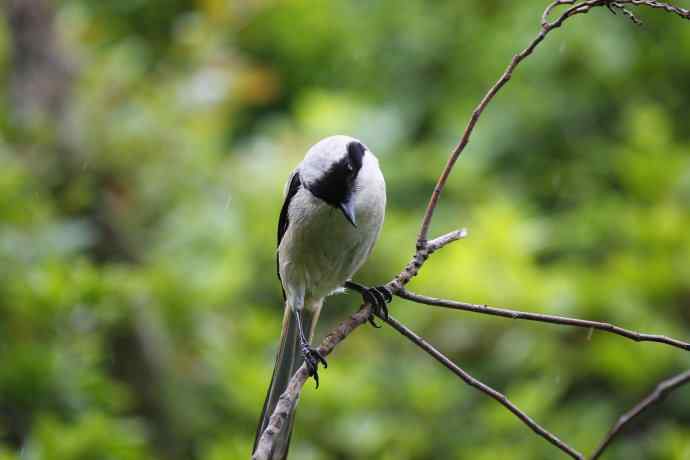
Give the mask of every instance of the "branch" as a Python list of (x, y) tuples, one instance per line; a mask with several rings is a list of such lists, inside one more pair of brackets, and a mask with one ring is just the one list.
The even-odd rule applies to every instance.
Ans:
[[(685, 19), (690, 19), (690, 11), (663, 2), (652, 0), (621, 0), (614, 2), (610, 0), (591, 0), (579, 2), (575, 0), (556, 0), (547, 7), (542, 15), (541, 30), (528, 46), (514, 56), (501, 76), (488, 91), (476, 107), (458, 143), (453, 149), (445, 166), (433, 190), (425, 212), (417, 239), (418, 247), (423, 246), (426, 241), (432, 217), (448, 178), (457, 160), (466, 147), (477, 123), (486, 107), (505, 84), (511, 79), (513, 72), (524, 59), (529, 56), (551, 31), (559, 27), (569, 18), (578, 14), (583, 14), (598, 6), (614, 6), (620, 9), (624, 9), (624, 4), (661, 9), (679, 16)], [(559, 5), (573, 5), (552, 22), (548, 22), (548, 15)], [(628, 16), (635, 21), (634, 16), (626, 10)]]
[[(573, 458), (580, 460), (583, 456), (559, 438), (542, 427), (514, 404), (503, 394), (478, 380), (458, 366), (424, 339), (415, 333), (391, 316), (385, 317), (379, 316), (382, 320), (433, 357), (466, 383), (496, 400), (514, 414), (526, 425), (549, 442)], [(280, 433), (294, 411), (301, 391), (309, 376), (307, 367), (303, 364), (292, 377), (285, 392), (282, 394), (266, 428), (262, 434), (251, 460), (269, 460), (276, 436)], [(317, 350), (324, 355), (327, 355), (356, 328), (367, 322), (371, 310), (370, 305), (366, 305), (328, 334)]]
[(623, 4), (630, 4), (636, 6), (646, 6), (652, 8), (665, 10), (667, 12), (678, 15), (680, 17), (687, 20), (690, 20), (690, 10), (683, 8), (677, 7), (667, 3), (659, 1), (649, 0), (618, 0), (620, 1), (611, 2), (614, 6), (621, 9)]
[(512, 319), (535, 321), (604, 331), (624, 337), (639, 342), (647, 341), (661, 343), (685, 350), (690, 350), (690, 343), (660, 335), (647, 334), (625, 329), (609, 323), (552, 315), (540, 314), (493, 307), (485, 305), (475, 304), (437, 298), (421, 295), (402, 289), (396, 292), (396, 296), (415, 302), (428, 305), (504, 317)]
[(390, 316), (386, 318), (382, 318), (384, 321), (409, 340), (429, 354), (466, 383), (484, 393), (497, 401), (516, 416), (537, 434), (573, 458), (578, 459), (583, 459), (582, 454), (572, 448), (559, 438), (542, 427), (514, 404), (503, 394), (478, 380), (454, 363), (442, 353), (435, 348), (424, 339)]
[[(269, 460), (274, 444), (275, 439), (287, 422), (291, 413), (295, 410), (300, 392), (309, 376), (308, 368), (304, 363), (292, 377), (285, 392), (281, 395), (267, 426), (258, 441), (252, 460)], [(371, 314), (371, 308), (368, 304), (363, 307), (344, 321), (327, 335), (318, 348), (319, 353), (326, 356), (355, 329), (367, 321)]]
[(411, 260), (398, 275), (385, 286), (395, 295), (402, 290), (407, 283), (419, 273), (419, 271), (431, 254), (451, 243), (467, 236), (467, 229), (460, 229), (446, 234), (431, 241), (422, 244), (418, 243), (416, 251)]
[(639, 415), (654, 404), (662, 400), (672, 391), (681, 386), (690, 382), (690, 369), (673, 377), (659, 383), (652, 392), (629, 411), (622, 415), (606, 436), (594, 453), (590, 456), (590, 460), (594, 460), (598, 459), (614, 438), (631, 420)]
[[(457, 160), (464, 150), (483, 111), (502, 87), (509, 81), (515, 68), (537, 47), (552, 30), (559, 27), (569, 18), (578, 14), (583, 14), (598, 6), (606, 6), (614, 13), (617, 8), (634, 22), (640, 21), (622, 5), (646, 6), (661, 9), (690, 20), (690, 11), (654, 0), (586, 0), (555, 0), (547, 7), (542, 16), (541, 30), (527, 47), (514, 56), (501, 76), (485, 95), (473, 112), (460, 140), (452, 151), (432, 193), (424, 215), (417, 239), (416, 251), (411, 260), (396, 277), (385, 285), (395, 294), (402, 298), (426, 304), (476, 312), (498, 316), (567, 325), (601, 330), (623, 336), (636, 341), (652, 341), (690, 350), (690, 344), (664, 336), (645, 334), (624, 329), (607, 323), (516, 311), (422, 296), (405, 290), (405, 285), (418, 274), (420, 269), (432, 253), (466, 236), (466, 230), (457, 230), (427, 242), (429, 227), (441, 193)], [(465, 382), (496, 400), (538, 434), (573, 458), (582, 459), (582, 455), (542, 427), (508, 400), (506, 396), (473, 377), (420, 337), (393, 318), (389, 316), (381, 319), (433, 357)], [(286, 391), (282, 394), (266, 428), (260, 438), (252, 460), (269, 460), (275, 437), (285, 425), (290, 415), (294, 410), (301, 390), (308, 377), (307, 365), (302, 365), (292, 377)], [(658, 384), (654, 392), (629, 412), (623, 415), (591, 458), (595, 460), (627, 422), (669, 392), (690, 380), (690, 371)], [(356, 328), (366, 322), (372, 313), (371, 307), (365, 304), (361, 309), (328, 334), (318, 349), (321, 354), (327, 355)], [(572, 5), (555, 20), (549, 23), (548, 17), (555, 8), (563, 5)]]

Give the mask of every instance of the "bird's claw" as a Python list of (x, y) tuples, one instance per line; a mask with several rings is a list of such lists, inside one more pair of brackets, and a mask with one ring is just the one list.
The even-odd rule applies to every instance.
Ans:
[(391, 302), (393, 296), (391, 290), (384, 285), (369, 288), (354, 282), (349, 281), (345, 283), (345, 287), (356, 291), (360, 293), (365, 303), (369, 304), (371, 307), (371, 314), (368, 319), (371, 325), (379, 329), (381, 327), (374, 321), (374, 316), (377, 315), (386, 320), (388, 317), (388, 308), (387, 304)]
[(372, 311), (368, 318), (368, 322), (375, 328), (382, 328), (380, 327), (382, 326), (375, 322), (375, 316), (373, 312), (374, 311)]
[(324, 356), (315, 348), (311, 347), (307, 344), (302, 344), (302, 353), (310, 376), (314, 378), (316, 384), (316, 388), (319, 387), (318, 364), (321, 363), (325, 369), (329, 366)]
[(392, 294), (386, 286), (378, 286), (370, 288), (365, 288), (361, 293), (364, 301), (371, 305), (372, 309), (372, 313), (368, 321), (376, 328), (380, 327), (374, 320), (374, 315), (378, 315), (385, 320), (388, 318), (388, 305), (386, 305), (392, 301)]
[(383, 286), (378, 286), (369, 289), (369, 292), (372, 293), (376, 300), (372, 303), (372, 307), (373, 311), (384, 319), (384, 320), (388, 318), (388, 308), (387, 304), (392, 301), (392, 295), (390, 291), (387, 287)]

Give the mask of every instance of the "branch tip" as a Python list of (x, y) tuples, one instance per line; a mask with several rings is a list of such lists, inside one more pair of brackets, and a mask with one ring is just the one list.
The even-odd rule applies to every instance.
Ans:
[(605, 322), (594, 321), (555, 315), (540, 314), (479, 304), (468, 303), (422, 295), (406, 290), (400, 290), (395, 294), (400, 297), (417, 303), (440, 307), (514, 319), (541, 322), (576, 327), (602, 331), (621, 336), (636, 342), (655, 342), (690, 351), (690, 343), (662, 335), (648, 334), (630, 330)]
[(614, 425), (604, 438), (590, 458), (592, 460), (599, 458), (612, 441), (623, 429), (630, 421), (656, 403), (661, 401), (673, 390), (690, 382), (690, 369), (663, 381), (656, 385), (653, 391), (627, 412), (620, 416)]

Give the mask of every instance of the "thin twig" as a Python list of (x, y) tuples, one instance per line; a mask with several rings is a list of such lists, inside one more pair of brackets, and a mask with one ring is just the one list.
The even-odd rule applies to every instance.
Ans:
[[(552, 30), (560, 27), (568, 18), (589, 12), (592, 8), (600, 6), (608, 6), (612, 0), (592, 0), (580, 2), (573, 0), (557, 0), (548, 5), (542, 16), (542, 26), (540, 31), (528, 46), (514, 56), (501, 76), (488, 91), (474, 110), (457, 145), (452, 150), (448, 160), (431, 194), (421, 225), (417, 240), (417, 247), (425, 245), (432, 217), (448, 178), (457, 160), (466, 148), (472, 133), (479, 119), (486, 107), (498, 92), (511, 78), (514, 70), (527, 56), (531, 55), (534, 50)], [(621, 5), (626, 4), (661, 9), (679, 16), (685, 19), (690, 19), (690, 11), (663, 2), (652, 0), (620, 0), (615, 3)], [(552, 22), (548, 22), (548, 16), (554, 8), (561, 5), (573, 5)], [(629, 11), (628, 17), (635, 18)]]
[(429, 227), (441, 193), (454, 166), (457, 160), (464, 150), (468, 143), (471, 135), (477, 122), (488, 104), (498, 92), (510, 79), (514, 70), (525, 57), (529, 56), (538, 45), (552, 29), (543, 27), (540, 31), (535, 39), (523, 50), (514, 56), (502, 75), (488, 91), (474, 110), (461, 138), (452, 151), (450, 156), (433, 190), (424, 215), (417, 240), (417, 247), (424, 246), (426, 243)]
[(619, 0), (618, 3), (625, 4), (631, 4), (637, 6), (647, 6), (651, 8), (662, 9), (670, 13), (678, 15), (678, 16), (687, 20), (690, 20), (690, 10), (672, 5), (667, 3), (658, 1), (650, 0)]
[(411, 260), (395, 278), (385, 285), (394, 294), (403, 289), (406, 284), (419, 273), (419, 271), (430, 255), (436, 251), (455, 241), (467, 237), (467, 229), (461, 229), (450, 232), (424, 244), (423, 246), (418, 246), (416, 251), (413, 255)]
[(607, 5), (612, 14), (616, 15), (616, 9), (620, 10), (623, 14), (631, 20), (634, 24), (639, 25), (643, 24), (641, 20), (635, 16), (633, 12), (628, 9), (624, 7), (622, 3), (617, 1), (612, 1)]
[(690, 343), (661, 335), (647, 334), (625, 329), (609, 323), (567, 317), (526, 312), (502, 308), (498, 308), (485, 305), (462, 302), (425, 296), (402, 289), (397, 291), (396, 295), (407, 300), (428, 305), (472, 312), (515, 319), (542, 322), (604, 331), (624, 337), (639, 342), (647, 341), (661, 343), (686, 350), (690, 350)]
[(573, 458), (578, 459), (583, 459), (582, 454), (577, 451), (549, 431), (542, 427), (514, 404), (503, 394), (483, 383), (458, 366), (424, 339), (406, 327), (398, 321), (389, 315), (387, 318), (380, 318), (416, 345), (421, 348), (469, 385), (484, 393), (497, 401), (511, 412), (536, 433), (561, 450)]
[[(286, 425), (290, 415), (295, 409), (301, 390), (309, 376), (308, 367), (304, 363), (291, 378), (287, 388), (280, 397), (267, 426), (261, 435), (251, 460), (270, 460), (273, 449), (274, 441)], [(318, 348), (319, 354), (326, 356), (355, 329), (366, 322), (372, 313), (370, 305), (364, 305), (361, 309), (340, 324), (326, 336)]]
[(547, 7), (544, 11), (542, 15), (542, 19), (541, 21), (542, 27), (546, 27), (548, 23), (548, 16), (552, 13), (553, 9), (561, 5), (570, 4), (570, 5), (574, 4), (578, 0), (558, 0), (553, 2), (549, 5)]
[(669, 393), (679, 387), (690, 382), (690, 369), (673, 377), (659, 383), (652, 392), (627, 412), (620, 417), (590, 458), (592, 460), (597, 460), (601, 455), (611, 442), (632, 419), (636, 417), (654, 404), (661, 401)]

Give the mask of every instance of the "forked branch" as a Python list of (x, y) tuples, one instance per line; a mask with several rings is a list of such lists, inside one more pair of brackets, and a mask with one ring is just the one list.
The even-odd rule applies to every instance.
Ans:
[[(417, 240), (416, 251), (411, 260), (397, 276), (386, 285), (397, 296), (419, 303), (517, 319), (544, 322), (599, 330), (619, 335), (637, 341), (651, 341), (665, 344), (690, 351), (690, 343), (659, 335), (645, 334), (625, 329), (608, 323), (517, 311), (424, 296), (407, 291), (404, 286), (417, 274), (430, 255), (450, 243), (466, 236), (466, 230), (457, 230), (427, 242), (430, 224), (438, 201), (456, 161), (465, 149), (476, 125), (486, 107), (512, 76), (513, 72), (522, 61), (529, 56), (551, 31), (559, 27), (570, 17), (588, 12), (594, 8), (604, 6), (615, 14), (616, 9), (637, 24), (641, 21), (624, 5), (643, 6), (662, 10), (690, 20), (690, 11), (663, 2), (652, 0), (557, 0), (550, 3), (543, 13), (539, 32), (529, 45), (513, 57), (503, 73), (482, 99), (473, 112), (458, 143), (454, 148), (433, 190), (423, 218)], [(582, 454), (538, 424), (511, 402), (502, 394), (473, 377), (454, 363), (422, 338), (391, 317), (380, 318), (433, 357), (466, 383), (495, 399), (535, 432), (573, 458), (582, 459)], [(301, 390), (309, 375), (304, 364), (294, 375), (276, 407), (265, 430), (260, 437), (253, 460), (269, 460), (275, 437), (285, 425), (288, 418), (295, 408)], [(660, 383), (653, 392), (620, 418), (591, 457), (597, 459), (629, 421), (674, 390), (690, 381), (690, 370)], [(365, 323), (371, 313), (371, 307), (366, 305), (326, 336), (318, 350), (326, 356), (356, 328)], [(556, 7), (568, 6), (554, 21), (547, 20)]]

